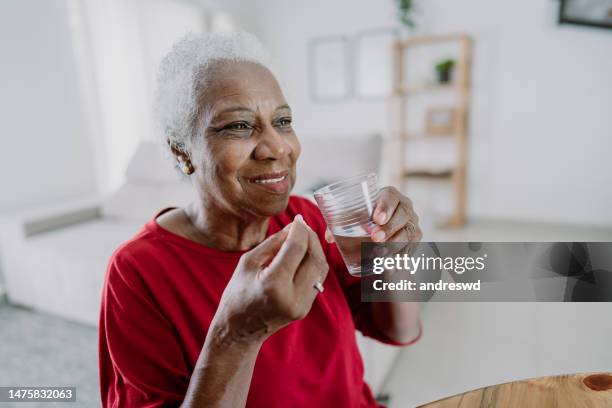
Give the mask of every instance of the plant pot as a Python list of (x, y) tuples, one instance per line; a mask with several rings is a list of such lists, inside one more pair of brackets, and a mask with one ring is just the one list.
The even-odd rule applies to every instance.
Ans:
[(438, 78), (438, 82), (441, 83), (449, 83), (451, 79), (451, 71), (453, 70), (447, 69), (445, 70), (438, 70), (437, 72)]

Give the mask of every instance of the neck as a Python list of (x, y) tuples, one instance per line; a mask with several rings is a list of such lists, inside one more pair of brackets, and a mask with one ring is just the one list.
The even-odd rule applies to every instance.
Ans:
[(191, 224), (193, 239), (207, 246), (226, 251), (242, 251), (251, 249), (265, 239), (269, 223), (269, 217), (245, 216), (241, 214), (229, 213), (217, 207), (213, 203), (201, 200), (197, 200), (184, 209)]

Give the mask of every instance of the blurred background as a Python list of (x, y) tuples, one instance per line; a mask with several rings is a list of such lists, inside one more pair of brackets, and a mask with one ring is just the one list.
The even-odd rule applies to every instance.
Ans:
[[(191, 193), (160, 153), (153, 106), (157, 65), (175, 40), (187, 33), (248, 31), (258, 36), (273, 57), (275, 71), (294, 114), (294, 126), (303, 146), (295, 193), (307, 195), (322, 184), (365, 171), (378, 171), (382, 184), (394, 184), (414, 200), (427, 241), (611, 241), (612, 229), (612, 0), (377, 0), (315, 0), (307, 2), (280, 0), (1, 0), (0, 5), (0, 187), (0, 342), (0, 385), (77, 385), (77, 405), (98, 406), (96, 315), (106, 262), (116, 245), (132, 236), (160, 207), (187, 203)], [(612, 335), (609, 304), (516, 303), (430, 303), (424, 306), (424, 335), (418, 344), (400, 351), (359, 338), (369, 382), (390, 407), (412, 406), (478, 387), (528, 377), (575, 372), (612, 370), (612, 353), (606, 343)]]

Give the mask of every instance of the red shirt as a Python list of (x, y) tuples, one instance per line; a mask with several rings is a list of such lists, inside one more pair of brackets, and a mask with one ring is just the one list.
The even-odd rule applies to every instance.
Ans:
[[(158, 407), (179, 406), (184, 398), (190, 378), (221, 296), (243, 252), (227, 252), (206, 247), (159, 227), (154, 218), (133, 238), (121, 246), (112, 256), (106, 275), (102, 297), (99, 333), (99, 360), (102, 407)], [(265, 341), (258, 354), (247, 401), (247, 407), (283, 408), (294, 407), (378, 407), (368, 386), (363, 379), (363, 363), (356, 343), (355, 329), (386, 343), (397, 345), (373, 326), (367, 303), (361, 303), (359, 280), (348, 273), (335, 244), (327, 244), (324, 239), (325, 223), (317, 207), (306, 199), (291, 196), (287, 210), (270, 219), (268, 235), (278, 231), (300, 213), (320, 238), (330, 266), (324, 292), (318, 295), (308, 315), (278, 331)]]

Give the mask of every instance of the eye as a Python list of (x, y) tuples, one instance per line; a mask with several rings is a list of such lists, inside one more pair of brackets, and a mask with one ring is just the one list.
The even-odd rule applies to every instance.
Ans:
[(290, 127), (292, 123), (292, 119), (290, 117), (286, 117), (284, 118), (280, 118), (276, 123), (278, 127), (285, 128)]
[(226, 126), (225, 129), (232, 130), (247, 130), (252, 128), (252, 126), (246, 122), (236, 122)]
[(217, 128), (211, 127), (212, 130), (221, 137), (232, 139), (245, 139), (249, 138), (252, 134), (255, 126), (247, 121), (242, 120), (230, 123)]

